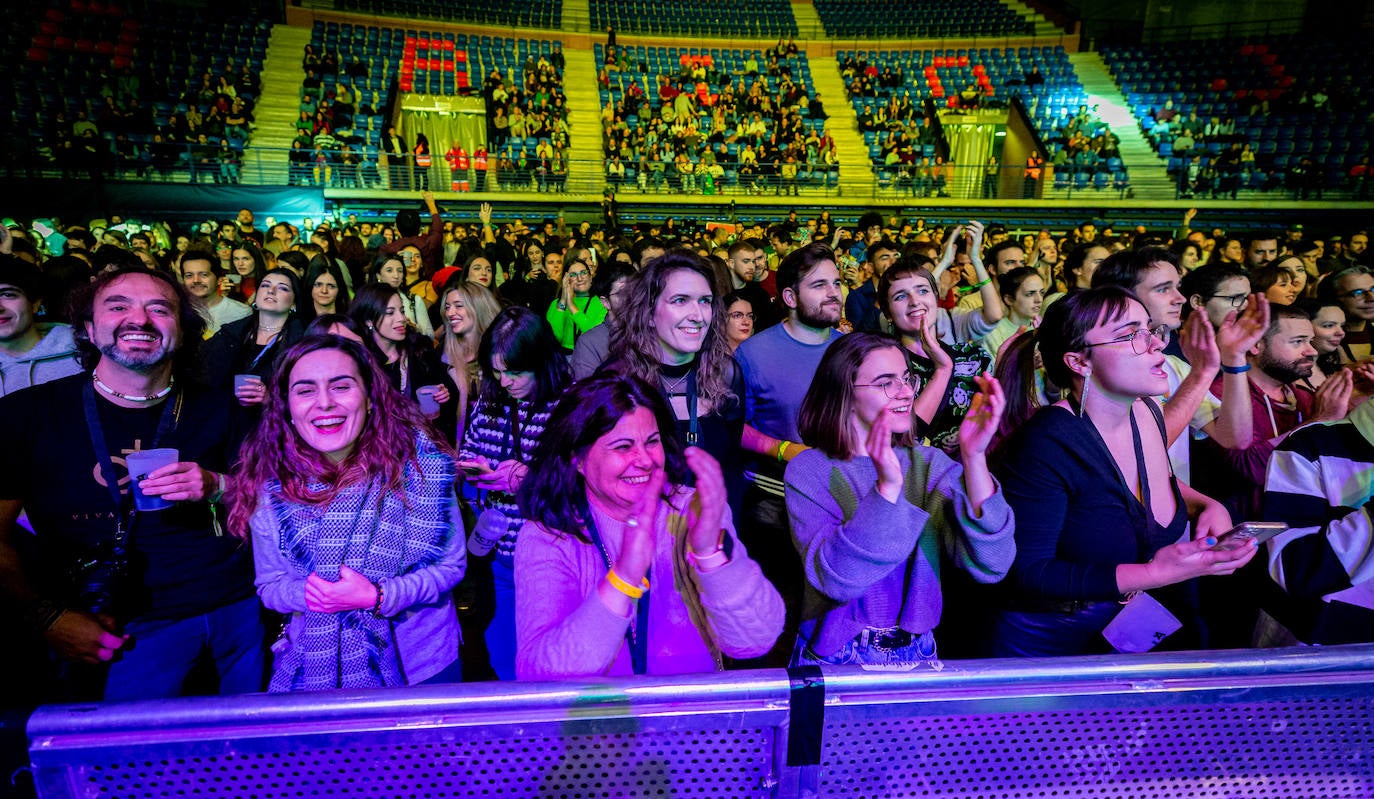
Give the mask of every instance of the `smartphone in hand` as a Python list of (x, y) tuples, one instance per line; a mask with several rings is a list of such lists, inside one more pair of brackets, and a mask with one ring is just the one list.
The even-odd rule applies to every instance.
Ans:
[(1262, 543), (1289, 529), (1287, 523), (1277, 522), (1243, 522), (1221, 535), (1213, 549), (1230, 550), (1237, 549), (1248, 544), (1253, 540), (1256, 544)]

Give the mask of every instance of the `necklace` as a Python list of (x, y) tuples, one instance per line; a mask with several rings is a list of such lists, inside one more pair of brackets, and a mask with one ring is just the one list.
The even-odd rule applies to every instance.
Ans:
[(666, 376), (662, 376), (664, 386), (666, 393), (670, 396), (686, 393), (683, 391), (686, 381), (690, 375), (690, 371), (673, 380), (669, 380)]
[(273, 334), (279, 332), (283, 328), (285, 323), (283, 322), (274, 326), (260, 325), (258, 331), (260, 334)]
[(92, 374), (93, 385), (103, 393), (121, 400), (139, 402), (150, 402), (164, 398), (171, 392), (174, 386), (174, 378), (170, 378), (167, 386), (155, 394), (144, 396), (126, 394), (116, 391), (101, 381), (99, 377)]

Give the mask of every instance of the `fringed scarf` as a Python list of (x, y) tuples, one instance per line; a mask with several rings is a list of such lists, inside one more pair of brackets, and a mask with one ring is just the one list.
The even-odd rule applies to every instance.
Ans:
[[(439, 450), (425, 434), (416, 432), (416, 459), (405, 466), (402, 489), (389, 491), (380, 476), (340, 489), (328, 505), (305, 505), (285, 499), (280, 481), (271, 481), (265, 486), (268, 502), (279, 528), (279, 546), (302, 578), (315, 573), (328, 580), (338, 580), (341, 565), (347, 565), (374, 583), (431, 565), (442, 558), (456, 529), (451, 514), (455, 466), (451, 457)], [(301, 611), (298, 632), (277, 655), (269, 690), (274, 692), (381, 687), (408, 684), (399, 658), (391, 620), (374, 614), (370, 608), (334, 613)], [(311, 490), (324, 490), (324, 484), (310, 485)]]

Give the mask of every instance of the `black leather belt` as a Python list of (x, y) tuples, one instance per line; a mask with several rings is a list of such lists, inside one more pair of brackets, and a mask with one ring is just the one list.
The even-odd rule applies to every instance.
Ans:
[(860, 645), (887, 650), (896, 650), (910, 646), (914, 639), (911, 633), (900, 628), (882, 629), (866, 628), (860, 635)]
[(1009, 604), (1008, 609), (1013, 611), (1055, 613), (1071, 615), (1106, 604), (1115, 605), (1119, 603), (1108, 601), (1067, 600), (1057, 600), (1030, 598), (1015, 598)]

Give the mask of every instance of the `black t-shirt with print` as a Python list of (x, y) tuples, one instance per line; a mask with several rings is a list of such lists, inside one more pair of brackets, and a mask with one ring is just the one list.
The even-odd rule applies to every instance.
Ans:
[[(22, 500), (35, 536), (15, 535), (27, 574), (41, 595), (71, 602), (74, 588), (68, 576), (76, 559), (98, 557), (115, 533), (116, 509), (99, 467), (83, 409), (83, 393), (91, 377), (81, 374), (29, 388), (0, 399), (0, 439), (6, 446), (0, 462), (0, 498)], [(253, 572), (247, 545), (235, 537), (217, 535), (209, 504), (182, 502), (167, 510), (136, 514), (129, 531), (129, 589), (120, 604), (124, 618), (176, 619), (204, 612), (253, 595)], [(167, 401), (179, 401), (167, 438), (156, 445), (178, 449), (180, 461), (190, 461), (217, 472), (227, 471), (230, 456), (229, 399), (225, 392), (207, 393), (193, 389), (174, 393)], [(164, 404), (132, 410), (114, 405), (95, 391), (97, 409), (113, 465), (125, 493), (129, 491), (124, 455), (132, 451), (153, 448)]]

